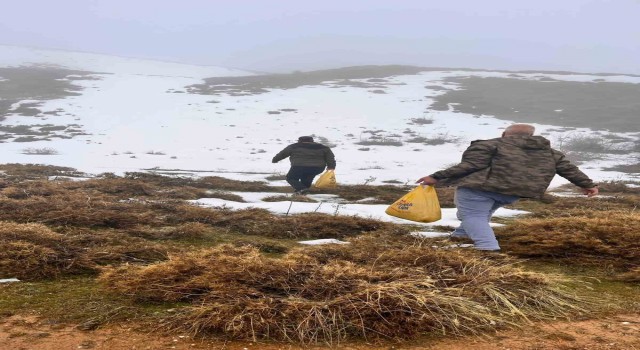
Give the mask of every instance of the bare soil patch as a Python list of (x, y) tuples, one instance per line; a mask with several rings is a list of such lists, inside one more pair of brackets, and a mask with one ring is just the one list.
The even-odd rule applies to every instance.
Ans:
[[(470, 337), (447, 339), (423, 339), (407, 344), (401, 345), (396, 343), (378, 344), (356, 343), (343, 343), (332, 349), (357, 350), (384, 350), (395, 349), (418, 350), (466, 350), (470, 349), (481, 350), (629, 350), (640, 349), (640, 317), (636, 314), (621, 314), (596, 320), (545, 323), (536, 323), (519, 330), (506, 331), (480, 337)], [(13, 316), (0, 319), (0, 341), (6, 349), (23, 350), (42, 350), (87, 349), (110, 350), (153, 349), (176, 349), (180, 350), (195, 349), (254, 350), (310, 350), (331, 349), (325, 346), (302, 346), (280, 343), (241, 341), (228, 341), (195, 339), (187, 334), (166, 335), (156, 332), (144, 332), (139, 330), (135, 324), (125, 324), (101, 328), (91, 331), (82, 331), (70, 325), (51, 324), (35, 317)]]

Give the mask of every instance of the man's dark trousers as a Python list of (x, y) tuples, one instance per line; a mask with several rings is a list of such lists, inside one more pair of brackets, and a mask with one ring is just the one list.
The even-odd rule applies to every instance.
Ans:
[(324, 167), (297, 166), (292, 166), (289, 171), (286, 177), (287, 182), (297, 191), (307, 189), (311, 187), (314, 177), (324, 171)]

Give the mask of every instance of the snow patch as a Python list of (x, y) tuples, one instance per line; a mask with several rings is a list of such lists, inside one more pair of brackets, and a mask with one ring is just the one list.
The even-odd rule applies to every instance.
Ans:
[(317, 240), (312, 240), (300, 241), (297, 243), (308, 245), (316, 245), (335, 244), (349, 244), (349, 242), (346, 242), (335, 239), (315, 239)]

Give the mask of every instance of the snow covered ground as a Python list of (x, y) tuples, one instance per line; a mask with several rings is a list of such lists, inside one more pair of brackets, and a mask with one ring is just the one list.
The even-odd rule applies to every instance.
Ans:
[[(457, 162), (471, 140), (497, 137), (510, 122), (487, 116), (428, 110), (434, 96), (443, 93), (438, 87), (449, 86), (442, 79), (453, 76), (509, 76), (501, 72), (437, 71), (389, 78), (385, 93), (372, 93), (369, 89), (318, 85), (245, 96), (210, 96), (185, 93), (185, 86), (200, 83), (204, 77), (251, 74), (236, 70), (97, 55), (0, 46), (0, 67), (48, 63), (75, 69), (107, 73), (98, 75), (100, 79), (73, 81), (84, 88), (79, 96), (44, 101), (39, 108), (44, 112), (62, 109), (65, 115), (27, 116), (11, 114), (0, 124), (10, 126), (52, 123), (58, 125), (79, 124), (87, 134), (67, 139), (52, 139), (48, 141), (0, 143), (3, 163), (35, 163), (68, 166), (90, 173), (139, 171), (145, 169), (181, 174), (216, 175), (243, 180), (265, 180), (266, 176), (285, 173), (289, 168), (286, 160), (278, 164), (270, 163), (273, 155), (302, 135), (314, 135), (331, 143), (338, 162), (337, 175), (339, 183), (360, 184), (367, 183), (378, 184), (388, 181), (407, 183)], [(583, 169), (595, 179), (629, 179), (627, 174), (600, 170), (604, 167), (627, 162), (630, 155), (610, 155), (606, 159), (584, 164)], [(640, 83), (640, 78), (627, 76), (560, 75), (532, 73), (519, 75), (521, 79), (538, 79), (542, 76), (563, 80), (588, 81), (602, 80)], [(552, 125), (536, 125), (539, 133), (545, 133), (553, 141), (565, 133)], [(409, 142), (418, 137), (447, 139), (449, 143), (432, 146)], [(386, 141), (400, 141), (402, 146), (362, 145), (357, 143), (374, 140), (375, 135)], [(59, 154), (53, 155), (23, 154), (25, 149), (52, 148)], [(575, 129), (572, 134), (592, 134), (590, 129)], [(430, 124), (416, 123), (422, 118), (433, 120)], [(637, 138), (637, 134), (629, 133), (626, 137)], [(560, 178), (554, 184), (564, 183)]]

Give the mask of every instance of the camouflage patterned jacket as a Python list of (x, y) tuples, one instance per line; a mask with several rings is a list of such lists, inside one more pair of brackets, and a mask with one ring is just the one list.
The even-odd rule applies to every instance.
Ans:
[(590, 178), (565, 158), (564, 154), (551, 148), (549, 140), (540, 136), (509, 136), (487, 140), (473, 141), (463, 154), (461, 163), (430, 175), (438, 181), (438, 185), (450, 186), (454, 185), (521, 197), (536, 198), (542, 197), (556, 173), (579, 187), (586, 188), (591, 188), (596, 186)]

